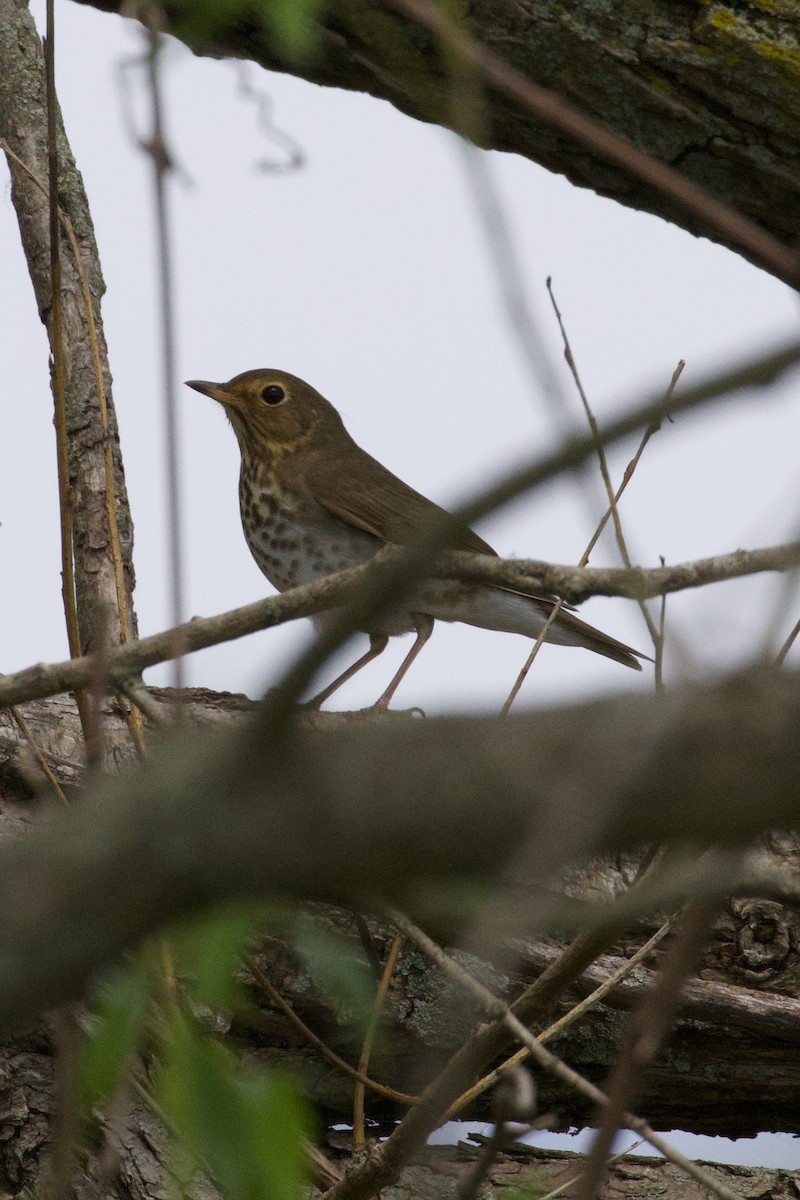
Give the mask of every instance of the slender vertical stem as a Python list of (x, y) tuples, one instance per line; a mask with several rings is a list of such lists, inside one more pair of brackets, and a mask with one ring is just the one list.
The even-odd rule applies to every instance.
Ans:
[[(167, 177), (171, 164), (165, 143), (158, 59), (160, 48), (160, 36), (154, 24), (148, 24), (149, 52), (147, 57), (152, 111), (152, 136), (148, 147), (153, 166), (153, 178), (156, 213), (162, 355), (162, 383), (164, 403), (164, 422), (167, 456), (168, 544), (171, 586), (171, 622), (176, 626), (182, 622), (184, 609), (184, 574), (182, 548), (181, 477), (179, 438), (175, 384), (176, 373), (174, 297)], [(176, 646), (176, 655), (173, 661), (173, 686), (180, 691), (184, 684), (183, 646)]]

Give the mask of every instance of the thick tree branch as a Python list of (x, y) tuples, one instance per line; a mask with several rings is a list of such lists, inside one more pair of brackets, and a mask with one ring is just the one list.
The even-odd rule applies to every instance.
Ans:
[[(686, 5), (679, 0), (656, 0), (644, 5), (610, 8), (590, 0), (574, 0), (567, 7), (556, 0), (510, 5), (504, 0), (473, 0), (465, 7), (473, 37), (533, 83), (553, 90), (576, 107), (762, 226), (785, 245), (796, 245), (800, 234), (800, 183), (795, 166), (800, 149), (797, 79), (800, 16), (793, 0)], [(242, 9), (210, 26), (208, 14), (201, 30), (183, 0), (166, 0), (164, 6), (171, 30), (200, 54), (249, 58), (269, 68), (292, 72), (320, 84), (367, 92), (420, 119), (446, 125), (452, 123), (451, 87), (436, 38), (390, 9), (385, 0), (332, 0), (320, 10), (318, 53), (303, 64), (286, 64), (277, 52), (268, 27)], [(698, 224), (668, 198), (547, 125), (510, 99), (494, 95), (489, 102), (489, 146), (523, 155), (624, 204), (655, 212), (698, 233)], [(105, 10), (120, 11), (121, 0), (82, 0)]]
[[(65, 385), (69, 455), (68, 470), (73, 499), (75, 572), (81, 644), (85, 653), (95, 644), (100, 620), (114, 645), (122, 640), (115, 569), (114, 541), (109, 526), (106, 457), (110, 441), (112, 478), (122, 575), (122, 595), (128, 628), (135, 633), (132, 593), (134, 580), (132, 560), (133, 530), (124, 478), (99, 301), (105, 289), (86, 194), (59, 119), (58, 146), (60, 173), (59, 206), (68, 219), (80, 253), (82, 271), (78, 270), (71, 241), (64, 235), (61, 250)], [(44, 66), (41, 43), (27, 5), (20, 0), (0, 0), (0, 135), (13, 153), (7, 155), (12, 179), (12, 196), (40, 316), (52, 341), (49, 244), (49, 219), (47, 189), (47, 131)], [(92, 318), (87, 317), (84, 279), (87, 285)], [(107, 413), (107, 436), (102, 415), (101, 388)]]
[(658, 698), (629, 696), (503, 721), (457, 719), (416, 722), (382, 721), (328, 735), (287, 728), (276, 745), (264, 736), (269, 712), (233, 734), (183, 736), (152, 755), (150, 762), (100, 786), (79, 808), (53, 820), (52, 828), (0, 851), (0, 1023), (7, 1025), (77, 994), (92, 971), (169, 919), (229, 897), (284, 895), (359, 903), (376, 894), (405, 905), (436, 883), (491, 880), (522, 841), (542, 830), (587, 824), (585, 851), (681, 840), (741, 844), (763, 829), (796, 827), (800, 813), (800, 754), (796, 734), (800, 713), (800, 676), (781, 671), (741, 676), (715, 688), (688, 689)]

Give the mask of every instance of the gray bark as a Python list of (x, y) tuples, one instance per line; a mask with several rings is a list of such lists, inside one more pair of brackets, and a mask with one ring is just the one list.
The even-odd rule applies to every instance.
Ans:
[[(73, 496), (75, 581), (82, 652), (98, 645), (98, 631), (114, 646), (122, 640), (106, 499), (105, 450), (107, 442), (100, 417), (97, 379), (80, 279), (70, 244), (61, 230), (62, 293), (69, 478)], [(8, 156), (12, 185), (12, 198), (39, 313), (53, 346), (51, 294), (46, 99), (43, 48), (27, 5), (20, 0), (0, 0), (0, 135), (45, 188), (44, 192), (12, 156)], [(100, 306), (105, 288), (86, 193), (59, 116), (57, 137), (59, 161), (59, 205), (72, 221), (91, 295), (112, 448), (115, 507), (123, 569), (126, 617), (132, 635), (136, 630), (132, 599), (134, 585), (132, 524), (125, 483)]]
[[(479, 41), (532, 80), (556, 92), (662, 162), (672, 166), (791, 246), (800, 233), (800, 106), (797, 63), (800, 52), (800, 13), (793, 0), (764, 4), (759, 0), (695, 5), (676, 0), (653, 0), (647, 4), (621, 5), (610, 0), (538, 0), (535, 4), (501, 0), (473, 0), (465, 6), (471, 31)], [(171, 30), (200, 54), (249, 58), (271, 69), (288, 70), (319, 84), (369, 93), (417, 118), (446, 125), (451, 122), (449, 88), (434, 38), (398, 14), (383, 0), (333, 0), (322, 8), (318, 54), (300, 66), (281, 61), (264, 26), (244, 14), (198, 33), (179, 0), (164, 4)], [(488, 145), (524, 156), (631, 207), (656, 213), (695, 232), (706, 232), (670, 202), (501, 97), (490, 96)], [(119, 0), (81, 0), (108, 10), (119, 10)]]

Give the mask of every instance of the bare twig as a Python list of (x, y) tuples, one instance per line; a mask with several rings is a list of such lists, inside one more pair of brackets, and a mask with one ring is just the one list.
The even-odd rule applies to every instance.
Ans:
[[(567, 1181), (544, 1195), (538, 1198), (538, 1200), (554, 1200), (576, 1184), (580, 1178), (578, 1174)], [(609, 1160), (609, 1165), (616, 1163), (629, 1155), (643, 1144), (644, 1139), (637, 1139), (623, 1150), (613, 1156)]]
[(358, 1083), (376, 1093), (403, 1104), (412, 1105), (418, 1103), (419, 1098), (379, 1083), (351, 1066), (326, 1044), (307, 1026), (274, 986), (268, 978), (252, 955), (247, 955), (246, 960), (248, 968), (270, 999), (296, 1027), (310, 1043), (316, 1047), (328, 1060)]
[[(667, 594), (663, 592), (661, 597), (657, 635), (655, 642), (655, 685), (657, 692), (664, 688), (663, 670), (665, 638), (666, 604)], [(664, 557), (660, 555), (660, 561), (663, 569), (666, 565)]]
[(92, 656), (94, 663), (94, 670), (89, 691), (87, 707), (88, 725), (84, 731), (85, 741), (86, 765), (90, 771), (100, 771), (104, 758), (104, 702), (109, 689), (108, 659), (109, 647), (108, 642), (109, 624), (107, 611), (100, 607), (97, 612), (95, 624), (96, 648)]
[[(164, 124), (159, 61), (162, 45), (161, 27), (163, 12), (157, 3), (141, 3), (136, 12), (143, 25), (147, 49), (145, 55), (151, 112), (151, 130), (148, 136), (134, 139), (151, 161), (155, 207), (157, 242), (159, 313), (161, 342), (163, 411), (166, 448), (166, 475), (168, 539), (171, 614), (175, 628), (181, 625), (184, 611), (184, 578), (181, 500), (181, 463), (175, 383), (176, 379), (176, 350), (174, 288), (172, 265), (172, 246), (167, 179), (174, 163), (167, 147)], [(184, 685), (183, 642), (177, 637), (171, 657), (173, 665), (173, 685), (179, 693)], [(179, 705), (175, 711), (176, 717), (182, 712)]]
[[(630, 568), (632, 563), (623, 531), (617, 505), (618, 498), (615, 493), (610, 474), (606, 454), (600, 436), (599, 427), (582, 382), (563, 318), (554, 294), (551, 277), (547, 279), (547, 288), (563, 340), (565, 357), (574, 381), (591, 431), (597, 442), (597, 452), (598, 462), (613, 522), (618, 549), (624, 566)], [(657, 631), (649, 612), (643, 601), (639, 601), (639, 606), (654, 645), (656, 644)], [(672, 395), (681, 368), (674, 374), (667, 392), (667, 396)], [(582, 559), (579, 565), (583, 566), (588, 559), (588, 553), (586, 559)]]
[(800, 633), (800, 618), (789, 634), (776, 657), (776, 665), (781, 665), (785, 660), (792, 646)]
[(483, 1151), (470, 1174), (466, 1175), (455, 1191), (455, 1200), (478, 1200), (481, 1186), (496, 1158), (511, 1146), (517, 1138), (537, 1127), (543, 1127), (541, 1119), (536, 1122), (537, 1090), (531, 1073), (523, 1067), (515, 1066), (504, 1071), (494, 1098), (493, 1113), (495, 1125), (492, 1135), (485, 1141)]
[[(132, 702), (132, 712), (141, 711), (156, 728), (164, 728), (166, 724), (164, 710), (152, 696), (145, 685), (133, 676), (127, 676), (116, 679), (116, 688)], [(144, 749), (140, 739), (134, 735), (138, 750)]]
[[(257, 165), (257, 170), (273, 174), (294, 172), (305, 166), (306, 154), (297, 140), (276, 124), (273, 118), (274, 100), (263, 87), (255, 87), (251, 82), (251, 64), (243, 61), (232, 60), (231, 65), (236, 73), (238, 93), (248, 102), (253, 104), (257, 111), (258, 126), (264, 137), (285, 152), (287, 158), (282, 162), (272, 159), (263, 158)], [(259, 72), (259, 78), (263, 77)]]
[(353, 1122), (353, 1148), (356, 1153), (362, 1151), (366, 1146), (364, 1101), (365, 1095), (365, 1085), (363, 1081), (367, 1076), (373, 1043), (393, 972), (405, 941), (403, 934), (398, 934), (394, 938), (385, 962), (365, 1033), (358, 1065), (358, 1073), (360, 1077), (356, 1082), (354, 1093)]
[(537, 327), (509, 230), (490, 172), (489, 159), (470, 143), (463, 140), (460, 145), (467, 174), (484, 227), (487, 245), (492, 256), (506, 318), (519, 346), (529, 375), (537, 385), (546, 402), (556, 431), (563, 436), (572, 428), (565, 395), (558, 372), (554, 368), (547, 346)]
[[(661, 429), (661, 421), (657, 420), (649, 424), (643, 435), (637, 450), (624, 471), (622, 480), (616, 492), (610, 497), (609, 505), (597, 526), (578, 564), (579, 569), (585, 566), (610, 517), (614, 514), (618, 527), (617, 505), (632, 478), (650, 438)], [(549, 629), (563, 605), (563, 600), (559, 600), (537, 636), (525, 662), (501, 710), (503, 716), (508, 714), (537, 656)], [(685, 365), (684, 361), (680, 360), (673, 374), (666, 393), (667, 398), (671, 396)], [(562, 326), (567, 352), (568, 362), (574, 363), (565, 331)], [(640, 598), (639, 603), (645, 618), (649, 623), (649, 615)], [(605, 463), (605, 455), (600, 444), (599, 451)], [(592, 428), (595, 432), (597, 427), (592, 414)], [(583, 391), (580, 381), (576, 378), (582, 397)], [(626, 565), (631, 565), (626, 554)], [(556, 308), (560, 325), (562, 320)], [(588, 409), (588, 400), (583, 400)]]
[[(655, 948), (671, 929), (671, 923), (667, 922), (627, 960), (584, 999), (577, 1004), (568, 1012), (537, 1035), (539, 1042), (543, 1045), (561, 1035), (573, 1024), (599, 1003), (634, 971)], [(502, 1072), (522, 1062), (529, 1057), (529, 1049), (523, 1047), (494, 1070), (485, 1075), (455, 1101), (446, 1114), (444, 1121), (452, 1119), (498, 1081)]]
[[(537, 1064), (600, 1105), (605, 1106), (609, 1100), (599, 1089), (539, 1044), (538, 1040), (509, 1008), (401, 913), (394, 911), (391, 917), (409, 939), (413, 941), (451, 978), (457, 982), (482, 1006), (490, 1018), (503, 1022), (512, 1034), (531, 1050), (531, 1055)], [(737, 1200), (735, 1193), (679, 1152), (662, 1138), (641, 1118), (629, 1112), (623, 1112), (621, 1123), (636, 1132), (669, 1159), (721, 1200)], [(326, 1193), (326, 1200), (359, 1200), (364, 1193), (347, 1191), (348, 1176), (342, 1184)]]
[[(800, 542), (779, 546), (732, 553), (668, 567), (651, 568), (576, 568), (529, 560), (505, 560), (463, 552), (442, 555), (438, 564), (427, 570), (436, 576), (461, 578), (559, 594), (572, 601), (582, 601), (593, 595), (617, 596), (631, 598), (658, 596), (769, 571), (786, 571), (800, 567)], [(354, 596), (363, 596), (366, 583), (383, 578), (400, 563), (407, 561), (407, 551), (388, 547), (371, 562), (210, 618), (196, 618), (181, 626), (119, 647), (109, 654), (109, 677), (120, 688), (126, 677), (138, 675), (147, 668), (170, 659), (179, 640), (187, 653), (239, 638), (247, 634), (344, 604)], [(0, 708), (87, 686), (93, 675), (91, 656), (52, 664), (43, 664), (0, 678)]]
[(21, 732), (28, 746), (35, 758), (45, 778), (59, 800), (65, 807), (69, 807), (69, 802), (63, 789), (46, 759), (41, 749), (36, 742), (24, 717), (17, 707), (12, 706), (10, 710), (13, 718)]
[(651, 598), (739, 578), (765, 571), (784, 572), (800, 568), (800, 541), (754, 550), (743, 550), (686, 563), (654, 568), (579, 568), (539, 562), (535, 560), (501, 560), (458, 552), (442, 560), (432, 573), (452, 575), (469, 580), (495, 583), (524, 590), (538, 590), (559, 595), (570, 603), (581, 603), (591, 596), (617, 596), (635, 600)]
[(659, 981), (631, 1020), (623, 1046), (611, 1073), (599, 1116), (598, 1131), (578, 1185), (577, 1200), (596, 1200), (605, 1177), (607, 1160), (618, 1128), (622, 1125), (631, 1126), (625, 1110), (647, 1065), (657, 1052), (679, 1005), (683, 986), (688, 976), (697, 963), (720, 904), (704, 901), (687, 906), (680, 929), (665, 957)]

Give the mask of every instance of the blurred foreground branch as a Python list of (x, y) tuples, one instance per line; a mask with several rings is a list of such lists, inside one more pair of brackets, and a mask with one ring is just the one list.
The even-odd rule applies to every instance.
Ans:
[(684, 689), (661, 697), (623, 696), (497, 722), (491, 719), (383, 720), (326, 734), (288, 725), (276, 739), (264, 736), (271, 714), (259, 713), (239, 731), (185, 733), (153, 752), (149, 762), (98, 785), (79, 807), (54, 819), (50, 828), (0, 850), (0, 1022), (8, 1026), (78, 994), (93, 971), (171, 919), (228, 898), (278, 895), (364, 905), (379, 897), (419, 911), (424, 896), (431, 908), (449, 883), (489, 884), (525, 840), (566, 828), (575, 853), (574, 827), (587, 826), (580, 854), (657, 842), (745, 844), (765, 829), (794, 828), (800, 816), (800, 675), (767, 671), (741, 676), (712, 688)]

